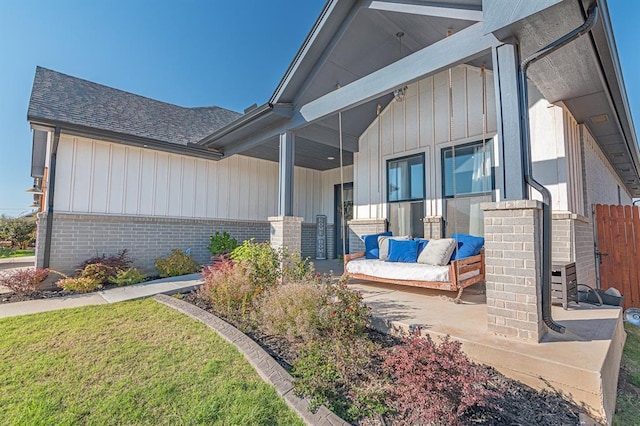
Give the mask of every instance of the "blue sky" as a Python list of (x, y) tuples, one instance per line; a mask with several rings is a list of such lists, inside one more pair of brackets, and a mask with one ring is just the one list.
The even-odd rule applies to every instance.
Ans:
[[(216, 105), (238, 111), (254, 103), (263, 104), (272, 93), (322, 8), (325, 0), (269, 0), (231, 1), (183, 0), (179, 1), (113, 0), (100, 2), (81, 0), (0, 0), (0, 214), (16, 215), (29, 211), (31, 197), (23, 191), (31, 186), (30, 169), (31, 134), (25, 117), (35, 70), (37, 65), (116, 88), (182, 106)], [(636, 126), (640, 125), (640, 56), (637, 51), (640, 40), (640, 27), (634, 20), (640, 13), (640, 1), (609, 0), (609, 7), (627, 91)]]

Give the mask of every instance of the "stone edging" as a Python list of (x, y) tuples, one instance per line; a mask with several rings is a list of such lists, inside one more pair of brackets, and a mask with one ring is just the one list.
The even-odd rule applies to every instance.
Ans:
[(259, 346), (256, 342), (234, 327), (216, 316), (189, 303), (160, 293), (154, 297), (156, 301), (174, 309), (194, 319), (203, 323), (215, 331), (224, 339), (235, 346), (258, 373), (264, 381), (274, 386), (278, 394), (284, 398), (287, 405), (301, 417), (307, 425), (324, 425), (328, 426), (341, 425), (350, 425), (322, 405), (314, 414), (308, 410), (308, 401), (295, 396), (293, 390), (293, 379), (289, 373)]

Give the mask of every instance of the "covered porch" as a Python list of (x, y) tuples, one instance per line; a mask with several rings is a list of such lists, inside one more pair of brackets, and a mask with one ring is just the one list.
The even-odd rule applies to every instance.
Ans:
[[(354, 280), (350, 280), (349, 285), (362, 293), (364, 301), (371, 309), (374, 327), (381, 332), (402, 336), (415, 332), (440, 338), (448, 335), (462, 343), (464, 351), (473, 360), (493, 367), (505, 375), (537, 389), (548, 389), (558, 391), (575, 401), (588, 407), (594, 417), (611, 419), (614, 413), (619, 361), (625, 342), (625, 336), (620, 309), (615, 307), (599, 307), (584, 303), (578, 304), (572, 303), (566, 311), (560, 306), (553, 306), (552, 313), (555, 320), (567, 328), (564, 334), (548, 333), (539, 344), (515, 340), (497, 335), (487, 328), (487, 294), (485, 286), (480, 283), (466, 289), (462, 296), (462, 304), (453, 303), (454, 296), (450, 292)], [(335, 259), (315, 262), (317, 272), (341, 275), (342, 265)]]

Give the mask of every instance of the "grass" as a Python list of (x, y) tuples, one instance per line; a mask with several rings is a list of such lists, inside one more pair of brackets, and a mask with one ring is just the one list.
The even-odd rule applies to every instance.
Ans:
[(640, 417), (640, 328), (631, 325), (625, 324), (625, 329), (627, 333), (627, 338), (623, 353), (621, 371), (616, 408), (613, 424), (619, 426), (638, 424)]
[(32, 256), (36, 255), (34, 250), (24, 250), (16, 249), (18, 250), (8, 249), (4, 249), (0, 248), (0, 258), (14, 258)]
[(21, 425), (120, 424), (145, 424), (284, 425), (303, 424), (271, 387), (263, 382), (238, 351), (205, 326), (150, 299), (59, 311), (4, 319), (0, 320), (0, 416), (3, 424)]

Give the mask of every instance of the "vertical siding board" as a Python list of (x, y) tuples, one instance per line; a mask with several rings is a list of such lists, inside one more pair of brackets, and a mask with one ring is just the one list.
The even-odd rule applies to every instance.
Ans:
[(91, 211), (97, 213), (107, 213), (109, 172), (110, 154), (110, 147), (108, 144), (100, 143), (95, 143), (94, 151), (93, 180), (91, 207)]
[(139, 214), (144, 215), (154, 215), (154, 210), (153, 208), (155, 195), (154, 185), (155, 177), (155, 165), (156, 161), (155, 152), (148, 150), (142, 150), (141, 153), (140, 181)]
[(433, 121), (434, 111), (433, 88), (433, 77), (429, 77), (429, 78), (419, 82), (420, 89), (419, 94), (420, 101), (418, 107), (420, 132), (420, 147), (426, 147), (432, 145), (434, 138), (434, 128)]
[(206, 199), (207, 211), (207, 217), (211, 218), (215, 218), (219, 217), (217, 209), (218, 203), (218, 189), (219, 185), (218, 178), (218, 172), (220, 165), (221, 161), (219, 162), (209, 162), (207, 166), (208, 172), (208, 179)]
[(113, 144), (111, 151), (112, 156), (111, 167), (111, 175), (109, 189), (109, 204), (108, 213), (122, 214), (123, 208), (123, 195), (124, 193), (123, 188), (125, 184), (126, 163), (125, 162), (126, 157), (125, 153), (125, 149), (123, 146)]
[(467, 68), (467, 88), (468, 110), (468, 136), (477, 136), (481, 138), (483, 129), (483, 105), (482, 82), (482, 74), (481, 70), (473, 68)]
[(138, 213), (140, 190), (140, 158), (141, 154), (140, 149), (128, 147), (126, 151), (126, 164), (124, 190), (124, 214), (137, 215)]
[(182, 202), (181, 198), (182, 188), (182, 158), (171, 154), (169, 156), (169, 178), (168, 210), (167, 215), (174, 217), (179, 217), (181, 213)]
[(217, 186), (218, 191), (216, 204), (217, 208), (217, 217), (222, 218), (229, 218), (229, 201), (228, 197), (230, 181), (229, 180), (229, 166), (230, 158), (219, 161), (217, 164), (218, 169), (217, 172), (218, 177)]
[(449, 97), (448, 72), (445, 72), (434, 75), (434, 96), (433, 100), (434, 108), (434, 130), (435, 128), (434, 140), (436, 144), (449, 141), (449, 131), (450, 127), (449, 116)]
[(203, 218), (207, 217), (207, 201), (208, 169), (206, 160), (196, 159), (196, 166), (195, 187), (194, 191), (195, 195), (194, 200), (194, 217)]
[(54, 195), (54, 204), (57, 210), (66, 212), (70, 211), (70, 196), (71, 186), (72, 164), (72, 143), (65, 138), (61, 138), (59, 144), (57, 156), (58, 160), (55, 178), (55, 183), (56, 189)]
[(168, 214), (169, 190), (169, 155), (164, 153), (155, 153), (155, 159), (156, 169), (154, 181), (155, 182), (154, 201), (154, 214), (160, 216), (164, 216)]
[[(405, 146), (406, 150), (416, 150), (419, 146), (418, 106), (418, 95), (410, 96), (405, 100)], [(414, 84), (409, 87), (414, 87), (417, 85)], [(411, 93), (417, 93), (416, 89)]]
[(452, 87), (453, 109), (453, 138), (454, 140), (466, 138), (468, 133), (467, 124), (468, 120), (467, 115), (466, 81), (465, 72), (465, 67), (454, 67), (452, 70)]
[(180, 217), (194, 217), (194, 204), (195, 195), (194, 186), (196, 166), (195, 159), (186, 157), (181, 157), (181, 164), (182, 175), (181, 184), (182, 188), (181, 193), (181, 210)]
[(90, 140), (82, 139), (77, 139), (75, 143), (74, 158), (73, 186), (72, 197), (72, 211), (79, 212), (88, 212), (90, 201), (90, 178), (92, 171), (93, 144)]

